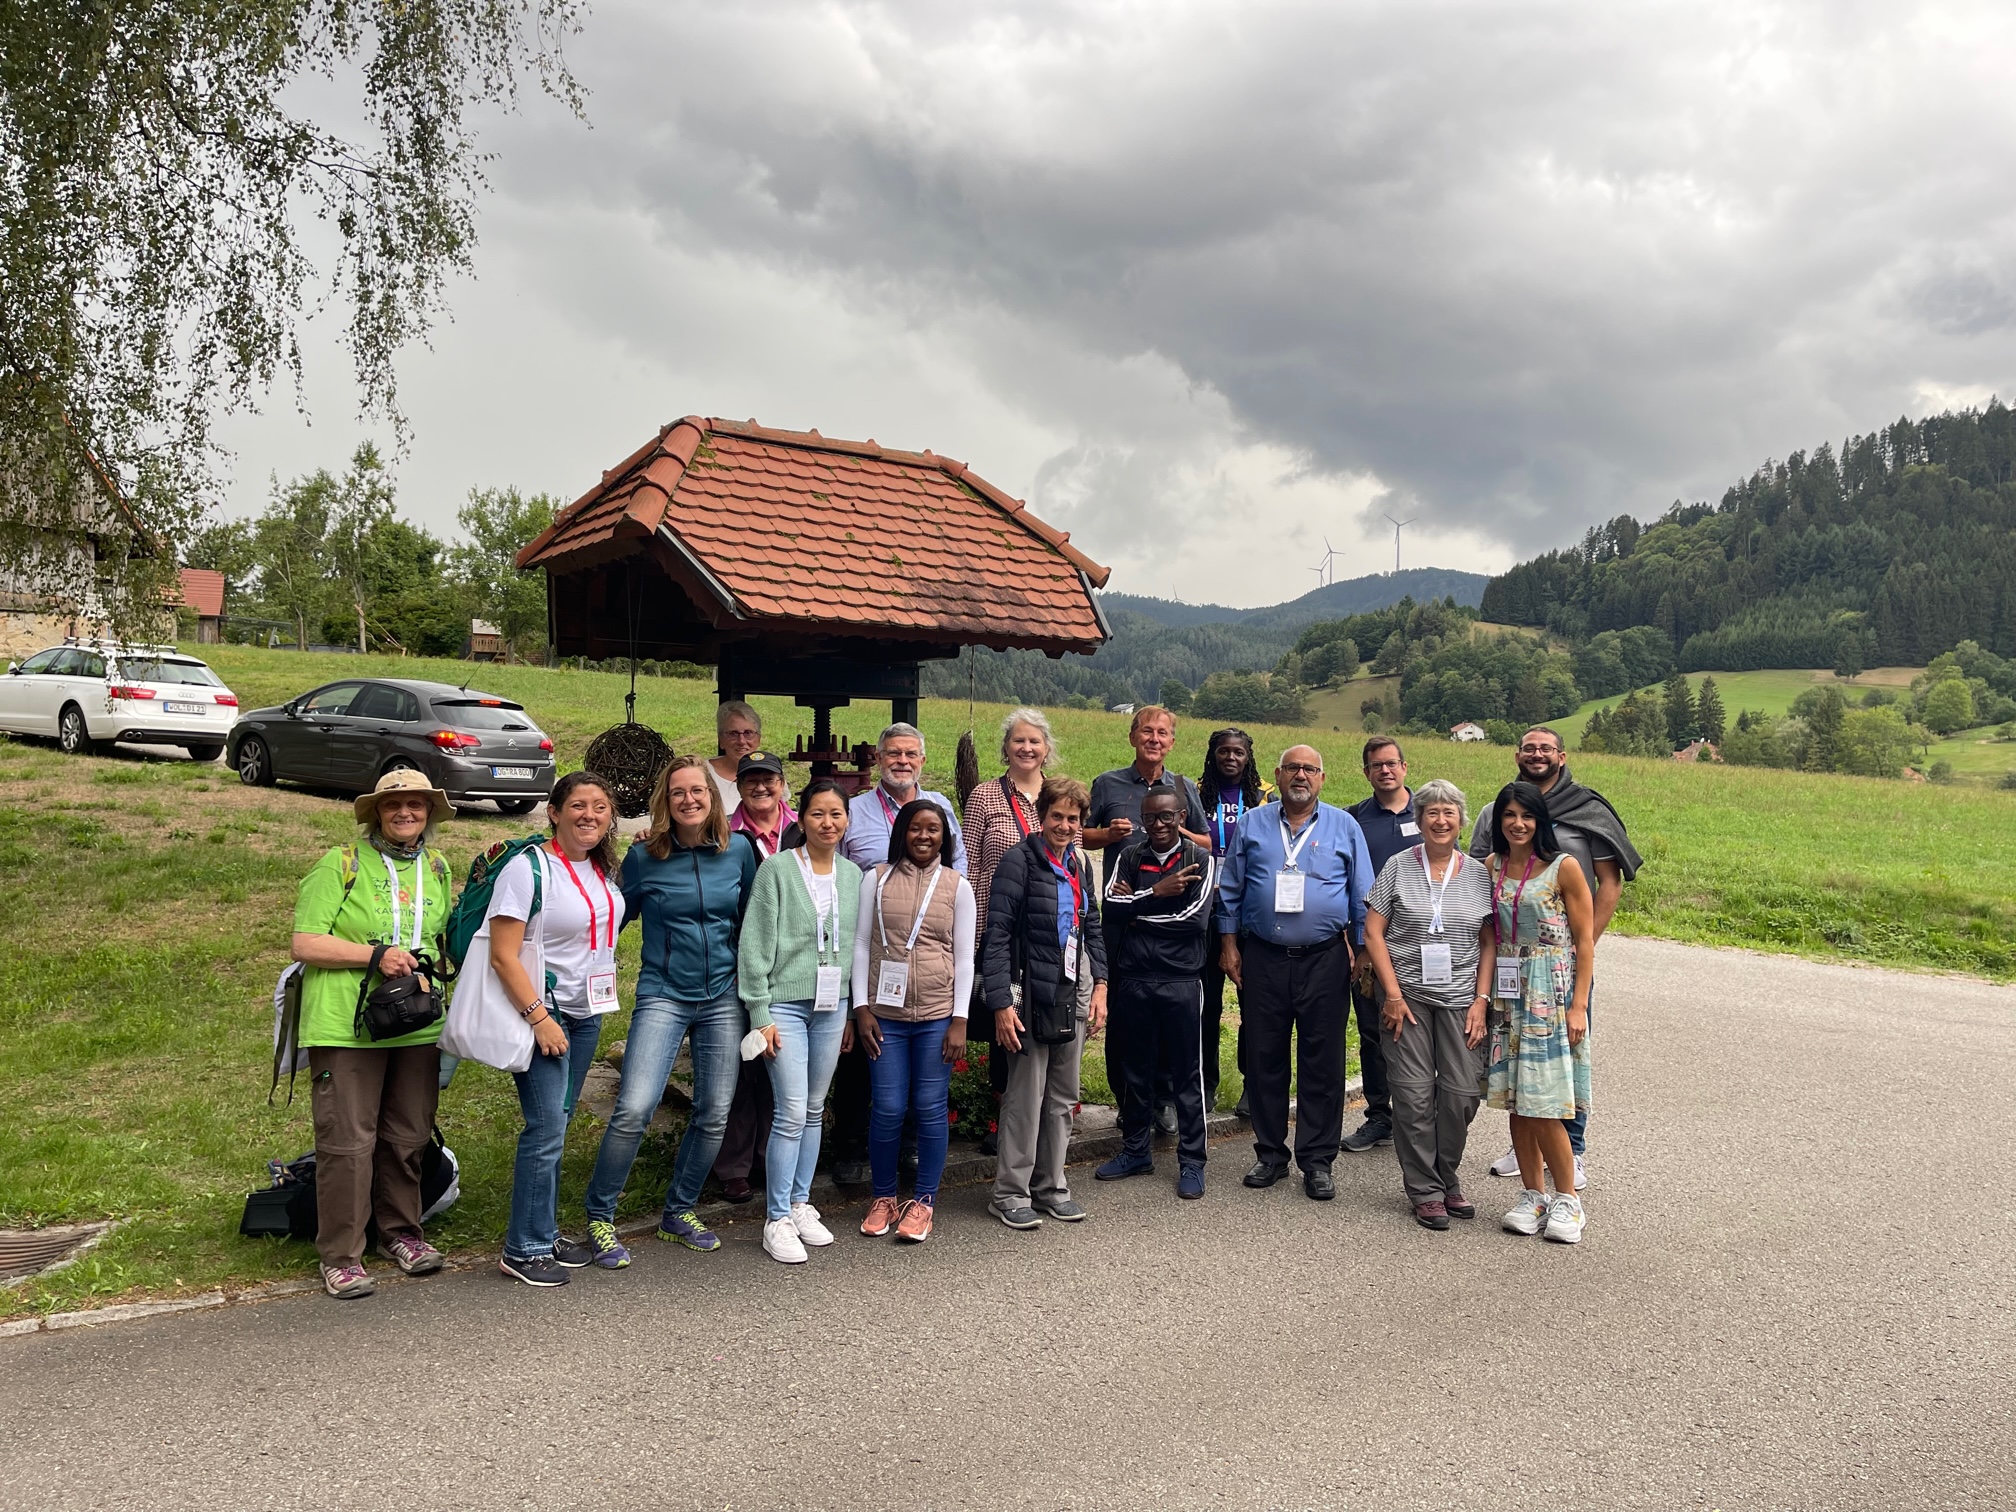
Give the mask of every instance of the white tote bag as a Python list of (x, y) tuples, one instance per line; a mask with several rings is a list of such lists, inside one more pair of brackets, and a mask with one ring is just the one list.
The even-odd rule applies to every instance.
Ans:
[[(454, 988), (439, 1044), (445, 1053), (507, 1071), (522, 1072), (529, 1068), (534, 1050), (534, 1034), (493, 970), (490, 958), (490, 918), (486, 918), (471, 942)], [(543, 942), (545, 909), (543, 905), (529, 926), (519, 957), (530, 981), (543, 992), (545, 977)], [(542, 901), (551, 887), (541, 850), (533, 849), (525, 852), (541, 870)]]

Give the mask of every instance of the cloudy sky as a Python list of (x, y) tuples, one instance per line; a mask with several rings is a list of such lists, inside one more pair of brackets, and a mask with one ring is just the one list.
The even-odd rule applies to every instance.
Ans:
[[(454, 321), (400, 365), (415, 439), (399, 470), (403, 507), (444, 534), (469, 487), (507, 484), (573, 498), (666, 421), (698, 411), (961, 457), (1115, 567), (1114, 589), (1256, 605), (1306, 592), (1326, 535), (1343, 578), (1391, 566), (1390, 513), (1407, 519), (1406, 563), (1494, 570), (1613, 515), (1708, 497), (1765, 458), (2016, 387), (2016, 6), (1888, 3), (1276, 3), (715, 4), (598, 0), (570, 58), (589, 94), (586, 127), (538, 97), (484, 137), (497, 159), (473, 276), (453, 289)], [(272, 475), (340, 467), (362, 428), (337, 348), (311, 339), (307, 426), (284, 395), (223, 431), (237, 454), (232, 510), (256, 510)]]

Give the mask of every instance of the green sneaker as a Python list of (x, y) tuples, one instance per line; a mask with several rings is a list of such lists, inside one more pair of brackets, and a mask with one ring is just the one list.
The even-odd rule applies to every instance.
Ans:
[(627, 1267), (631, 1262), (630, 1252), (620, 1241), (613, 1223), (596, 1220), (588, 1224), (589, 1245), (593, 1252), (593, 1263), (601, 1267), (614, 1269)]

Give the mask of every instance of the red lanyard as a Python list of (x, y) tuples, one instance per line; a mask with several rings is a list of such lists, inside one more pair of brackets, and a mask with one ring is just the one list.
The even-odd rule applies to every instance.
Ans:
[(1019, 793), (1005, 776), (1002, 781), (1009, 801), (1012, 815), (1019, 828), (1022, 838), (1026, 838), (1035, 831), (1036, 826), (1032, 819), (1025, 818), (1023, 801)]
[(875, 791), (886, 820), (892, 826), (900, 811), (899, 807), (892, 805), (887, 796), (878, 784)]
[[(1519, 911), (1525, 885), (1531, 876), (1535, 857), (1530, 854), (1524, 871), (1515, 891), (1512, 913), (1513, 949), (1518, 949)], [(1502, 935), (1499, 930), (1497, 915), (1497, 906), (1503, 899), (1494, 894), (1494, 936), (1502, 943)], [(1500, 872), (1498, 892), (1502, 894), (1502, 884), (1506, 877)]]
[[(566, 873), (580, 895), (588, 915), (588, 946), (591, 953), (596, 949), (596, 919), (591, 898), (580, 880), (572, 862), (555, 846), (554, 853), (562, 862)], [(609, 928), (608, 947), (614, 949), (614, 911), (613, 898), (601, 868), (598, 864), (594, 869), (603, 890), (608, 912)]]
[(1074, 921), (1083, 916), (1084, 910), (1082, 884), (1074, 866), (1068, 866), (1056, 856), (1045, 841), (1043, 845), (1044, 851), (1050, 863), (1057, 872), (1067, 878), (1073, 895), (1073, 915)]

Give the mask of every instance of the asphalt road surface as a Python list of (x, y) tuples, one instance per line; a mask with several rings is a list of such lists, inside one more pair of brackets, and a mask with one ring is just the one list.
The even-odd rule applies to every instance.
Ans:
[(317, 1296), (0, 1343), (0, 1506), (152, 1509), (297, 1507), (1719, 1509), (2006, 1509), (2016, 1504), (2016, 1217), (2006, 1164), (2016, 1145), (2016, 991), (1981, 984), (1621, 939), (1605, 946), (1598, 1013), (1588, 1238), (1576, 1249), (1502, 1234), (1494, 1220), (1514, 1195), (1481, 1170), (1503, 1147), (1503, 1115), (1480, 1114), (1468, 1163), (1481, 1220), (1438, 1235), (1412, 1225), (1388, 1149), (1338, 1161), (1338, 1201), (1315, 1205), (1293, 1184), (1243, 1190), (1244, 1144), (1214, 1148), (1206, 1200), (1178, 1203), (1168, 1155), (1156, 1177), (1080, 1188), (1092, 1221), (1016, 1234), (987, 1219), (980, 1190), (949, 1191), (932, 1242), (904, 1251), (854, 1234), (859, 1208), (835, 1214), (840, 1243), (797, 1269), (770, 1263), (747, 1222), (711, 1257), (643, 1241), (634, 1267), (535, 1293), (487, 1271), (448, 1274), (345, 1305)]

